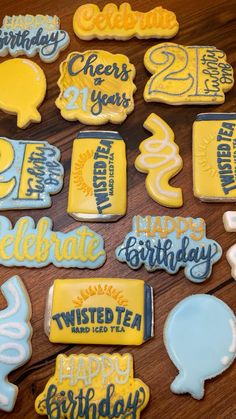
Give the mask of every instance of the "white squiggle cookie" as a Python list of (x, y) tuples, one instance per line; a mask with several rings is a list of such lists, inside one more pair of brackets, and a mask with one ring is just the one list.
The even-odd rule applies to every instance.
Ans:
[(12, 411), (14, 407), (18, 392), (18, 387), (9, 382), (7, 377), (9, 373), (27, 362), (30, 358), (32, 353), (30, 339), (31, 339), (32, 331), (30, 322), (31, 314), (31, 304), (26, 290), (19, 276), (14, 276), (1, 285), (1, 290), (7, 301), (8, 307), (0, 312), (0, 410), (8, 412)]

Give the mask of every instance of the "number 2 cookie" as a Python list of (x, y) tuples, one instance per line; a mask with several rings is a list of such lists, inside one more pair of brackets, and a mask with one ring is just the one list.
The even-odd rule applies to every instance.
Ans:
[(81, 53), (79, 52), (73, 52), (69, 54), (66, 60), (61, 63), (60, 68), (61, 75), (58, 82), (60, 90), (60, 94), (55, 103), (60, 110), (63, 118), (70, 121), (77, 120), (84, 124), (99, 125), (109, 122), (116, 123), (121, 123), (126, 119), (127, 115), (133, 111), (134, 107), (133, 95), (136, 90), (133, 80), (135, 76), (135, 67), (131, 64), (126, 56), (121, 54), (112, 54), (106, 51), (98, 50), (92, 50)]
[(229, 63), (227, 63), (224, 51), (220, 50), (213, 46), (184, 46), (172, 43), (162, 43), (148, 49), (144, 57), (144, 65), (153, 75), (146, 84), (144, 92), (144, 99), (148, 102), (152, 101), (165, 103), (173, 105), (190, 104), (205, 104), (214, 105), (224, 103), (225, 99), (225, 92), (227, 92), (232, 88), (234, 83), (233, 74), (233, 69)]

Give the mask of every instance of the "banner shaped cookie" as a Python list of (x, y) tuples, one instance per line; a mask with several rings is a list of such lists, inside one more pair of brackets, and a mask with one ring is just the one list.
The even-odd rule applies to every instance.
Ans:
[(226, 201), (236, 201), (236, 113), (204, 113), (198, 115), (193, 125), (193, 173), (194, 195), (203, 201)]
[(179, 153), (179, 149), (177, 145), (174, 141), (174, 133), (167, 123), (154, 113), (151, 113), (144, 123), (144, 127), (153, 133), (153, 135), (142, 142), (139, 147), (141, 154), (135, 159), (135, 166), (137, 170), (144, 173), (148, 173), (145, 184), (149, 195), (151, 196), (153, 200), (162, 205), (168, 207), (180, 207), (183, 205), (182, 192), (181, 188), (175, 188), (169, 185), (169, 180), (179, 172), (183, 168), (183, 163)]
[(117, 123), (121, 123), (126, 119), (127, 115), (133, 111), (134, 107), (133, 95), (136, 90), (133, 80), (135, 76), (135, 67), (131, 64), (126, 56), (121, 54), (112, 54), (106, 51), (98, 50), (90, 50), (82, 53), (78, 52), (73, 52), (69, 54), (66, 60), (61, 63), (60, 68), (60, 77), (58, 81), (58, 85), (60, 89), (60, 94), (55, 103), (60, 110), (63, 118), (70, 121), (77, 120), (84, 124), (95, 125), (100, 125), (108, 122)]
[(51, 204), (51, 199), (50, 194), (55, 194), (61, 190), (63, 183), (63, 177), (64, 173), (63, 166), (59, 163), (60, 155), (59, 149), (51, 145), (45, 141), (15, 141), (4, 137), (0, 139), (0, 172), (1, 176), (0, 187), (0, 210), (39, 208), (48, 208)]
[(130, 354), (121, 355), (117, 353), (111, 355), (105, 353), (100, 355), (93, 354), (85, 355), (73, 355), (67, 356), (62, 354), (57, 356), (55, 374), (48, 382), (44, 390), (37, 398), (35, 402), (35, 408), (37, 413), (42, 416), (46, 415), (50, 418), (64, 418), (66, 413), (68, 418), (121, 418), (140, 418), (140, 412), (146, 407), (150, 396), (148, 387), (139, 379), (134, 378), (133, 359)]
[(17, 386), (9, 382), (7, 377), (9, 373), (23, 365), (30, 359), (32, 353), (30, 340), (32, 332), (30, 323), (31, 313), (31, 304), (26, 290), (19, 276), (13, 276), (2, 285), (1, 286), (1, 290), (7, 302), (7, 307), (0, 312), (0, 410), (11, 412), (14, 407), (18, 392)]
[(171, 38), (177, 34), (179, 26), (174, 13), (165, 9), (160, 6), (154, 8), (147, 12), (143, 12), (133, 11), (129, 3), (122, 3), (119, 7), (114, 3), (107, 3), (101, 11), (96, 4), (85, 4), (79, 7), (74, 14), (73, 23), (73, 28), (76, 34), (80, 39), (89, 40), (94, 38), (105, 39), (111, 39), (126, 40), (134, 37), (147, 39), (148, 38)]
[(232, 310), (221, 300), (212, 295), (198, 294), (186, 298), (176, 305), (170, 313), (166, 321), (164, 329), (164, 342), (170, 358), (180, 372), (171, 384), (171, 388), (172, 392), (178, 394), (189, 393), (194, 398), (200, 401), (204, 396), (204, 388), (205, 380), (213, 378), (229, 368), (236, 356), (236, 319)]
[(233, 69), (229, 63), (227, 63), (224, 51), (220, 50), (213, 46), (184, 46), (172, 43), (162, 43), (148, 49), (144, 57), (144, 65), (153, 75), (146, 84), (144, 92), (144, 99), (148, 102), (162, 102), (172, 105), (191, 104), (214, 105), (224, 103), (225, 99), (224, 93), (230, 91), (234, 84), (233, 73)]
[(148, 216), (144, 217), (138, 216), (134, 216), (132, 226), (132, 231), (126, 235), (123, 243), (117, 248), (115, 253), (118, 260), (122, 262), (126, 262), (130, 268), (137, 269), (144, 265), (147, 270), (151, 272), (159, 269), (163, 269), (170, 274), (176, 274), (181, 267), (184, 267), (184, 274), (191, 282), (201, 283), (211, 275), (212, 265), (220, 259), (222, 254), (222, 250), (219, 244), (215, 241), (206, 238), (206, 228), (204, 220), (200, 218), (182, 217), (156, 216)]
[(41, 116), (37, 109), (43, 101), (46, 93), (46, 79), (43, 70), (35, 63), (27, 59), (15, 58), (0, 63), (0, 109), (7, 113), (13, 114), (17, 114), (17, 126), (20, 128), (25, 128), (32, 122), (41, 122)]
[(13, 228), (8, 218), (0, 215), (0, 265), (9, 266), (22, 266), (39, 268), (47, 265), (51, 263), (58, 267), (70, 268), (70, 267), (94, 269), (101, 266), (105, 261), (105, 251), (103, 248), (103, 240), (101, 236), (85, 226), (81, 226), (78, 228), (66, 233), (52, 231), (52, 220), (47, 217), (40, 218), (36, 225), (32, 218), (26, 216), (19, 219)]
[(152, 288), (142, 280), (114, 278), (81, 278), (77, 279), (56, 280), (50, 289), (45, 314), (45, 332), (49, 337), (49, 341), (59, 343), (127, 345), (140, 345), (153, 336), (153, 299)]
[(49, 63), (56, 60), (61, 50), (64, 50), (68, 45), (70, 40), (67, 32), (63, 30), (60, 30), (60, 21), (57, 16), (41, 15), (37, 15), (35, 16), (27, 14), (28, 15), (10, 16), (5, 16), (2, 27), (0, 29), (0, 56), (5, 56), (9, 53), (11, 56), (16, 57), (20, 55), (25, 55), (28, 57), (33, 57), (38, 53), (41, 60)]
[(73, 144), (69, 192), (68, 205), (68, 213), (76, 219), (90, 221), (114, 221), (125, 215), (126, 211), (127, 191), (127, 183), (125, 143), (119, 133), (114, 131), (81, 131), (77, 137)]

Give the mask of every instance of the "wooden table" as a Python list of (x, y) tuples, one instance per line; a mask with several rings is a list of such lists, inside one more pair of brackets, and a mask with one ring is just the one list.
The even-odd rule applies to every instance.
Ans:
[[(80, 225), (66, 213), (72, 143), (78, 130), (86, 128), (79, 123), (64, 121), (54, 103), (58, 93), (57, 81), (59, 76), (59, 64), (70, 51), (84, 51), (88, 49), (104, 49), (114, 53), (125, 53), (137, 69), (136, 84), (138, 89), (135, 95), (135, 110), (121, 126), (107, 125), (104, 129), (118, 129), (127, 144), (128, 170), (128, 212), (124, 218), (113, 224), (90, 224), (91, 228), (102, 234), (105, 240), (107, 259), (105, 265), (96, 271), (56, 268), (51, 265), (42, 269), (8, 268), (0, 267), (0, 284), (15, 274), (19, 274), (25, 283), (31, 299), (33, 311), (32, 322), (33, 330), (32, 349), (32, 358), (28, 363), (10, 375), (10, 381), (19, 386), (19, 392), (14, 411), (10, 414), (0, 413), (0, 418), (31, 419), (38, 417), (34, 411), (34, 401), (54, 371), (56, 356), (60, 353), (70, 354), (75, 353), (130, 352), (134, 356), (136, 377), (140, 377), (151, 389), (151, 399), (142, 416), (143, 419), (225, 418), (230, 419), (236, 418), (236, 364), (232, 365), (224, 374), (206, 383), (206, 394), (203, 401), (196, 401), (188, 395), (180, 396), (172, 394), (169, 387), (177, 372), (166, 352), (162, 337), (164, 322), (170, 310), (184, 297), (197, 293), (209, 293), (221, 298), (236, 312), (236, 286), (230, 274), (230, 268), (225, 258), (225, 252), (235, 241), (235, 234), (225, 233), (221, 218), (225, 211), (236, 208), (233, 204), (206, 204), (193, 197), (192, 173), (191, 138), (192, 125), (197, 114), (201, 112), (234, 112), (236, 103), (235, 99), (236, 87), (226, 95), (226, 101), (224, 105), (214, 107), (206, 106), (182, 106), (172, 107), (164, 104), (152, 103), (145, 103), (143, 99), (143, 89), (150, 75), (143, 66), (143, 57), (146, 50), (158, 42), (154, 40), (104, 41), (95, 40), (88, 42), (79, 40), (73, 33), (72, 18), (75, 8), (86, 1), (59, 0), (21, 1), (1, 0), (1, 17), (28, 13), (58, 15), (61, 20), (61, 27), (69, 32), (71, 39), (70, 45), (53, 64), (41, 63), (38, 57), (32, 59), (42, 67), (46, 74), (48, 86), (46, 98), (40, 109), (43, 121), (39, 124), (32, 124), (25, 130), (16, 129), (16, 117), (0, 112), (0, 134), (13, 139), (46, 140), (60, 148), (62, 153), (62, 160), (65, 170), (65, 182), (62, 192), (54, 197), (52, 207), (45, 210), (3, 212), (14, 224), (22, 215), (31, 215), (36, 221), (43, 215), (52, 217), (56, 230), (68, 231)], [(49, 287), (55, 278), (81, 278), (94, 276), (107, 277), (105, 276), (145, 279), (155, 290), (155, 337), (140, 347), (125, 347), (89, 346), (51, 344), (43, 331), (43, 321), (46, 295)], [(114, 250), (131, 228), (131, 221), (134, 214), (204, 217), (206, 221), (208, 237), (217, 240), (221, 245), (224, 251), (222, 259), (215, 265), (210, 279), (199, 286), (185, 279), (182, 269), (177, 275), (169, 275), (163, 271), (149, 273), (143, 268), (137, 271), (133, 271), (115, 259)], [(151, 112), (157, 113), (173, 128), (185, 167), (171, 184), (183, 187), (184, 205), (181, 209), (167, 209), (155, 203), (147, 194), (144, 183), (146, 177), (134, 169), (134, 161), (137, 155), (140, 141), (147, 138), (148, 134), (143, 127), (143, 122)], [(232, 0), (201, 0), (195, 1), (170, 0), (161, 2), (163, 6), (176, 13), (180, 26), (180, 31), (173, 41), (185, 45), (214, 45), (226, 52), (229, 61), (234, 67), (236, 60), (235, 36), (236, 28), (236, 2)], [(154, 0), (131, 0), (133, 10), (146, 11), (157, 5)], [(2, 309), (5, 305), (2, 295), (0, 301)], [(96, 1), (101, 7), (106, 1)]]

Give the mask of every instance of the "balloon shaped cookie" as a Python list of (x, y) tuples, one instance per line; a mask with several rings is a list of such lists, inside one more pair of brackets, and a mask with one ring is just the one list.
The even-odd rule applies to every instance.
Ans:
[(174, 380), (171, 385), (171, 391), (177, 394), (190, 393), (193, 398), (200, 399), (204, 397), (204, 381), (220, 374), (230, 366), (236, 355), (236, 319), (232, 310), (221, 300), (211, 295), (197, 294), (186, 298), (179, 303), (170, 313), (165, 324), (164, 331), (164, 342), (170, 358), (179, 370), (179, 374)]
[(17, 126), (20, 128), (26, 128), (26, 126), (32, 122), (41, 122), (41, 116), (37, 109), (44, 99), (46, 92), (46, 79), (43, 70), (35, 63), (27, 59), (16, 58), (14, 59), (7, 60), (0, 64), (0, 109), (8, 113), (17, 114)]

